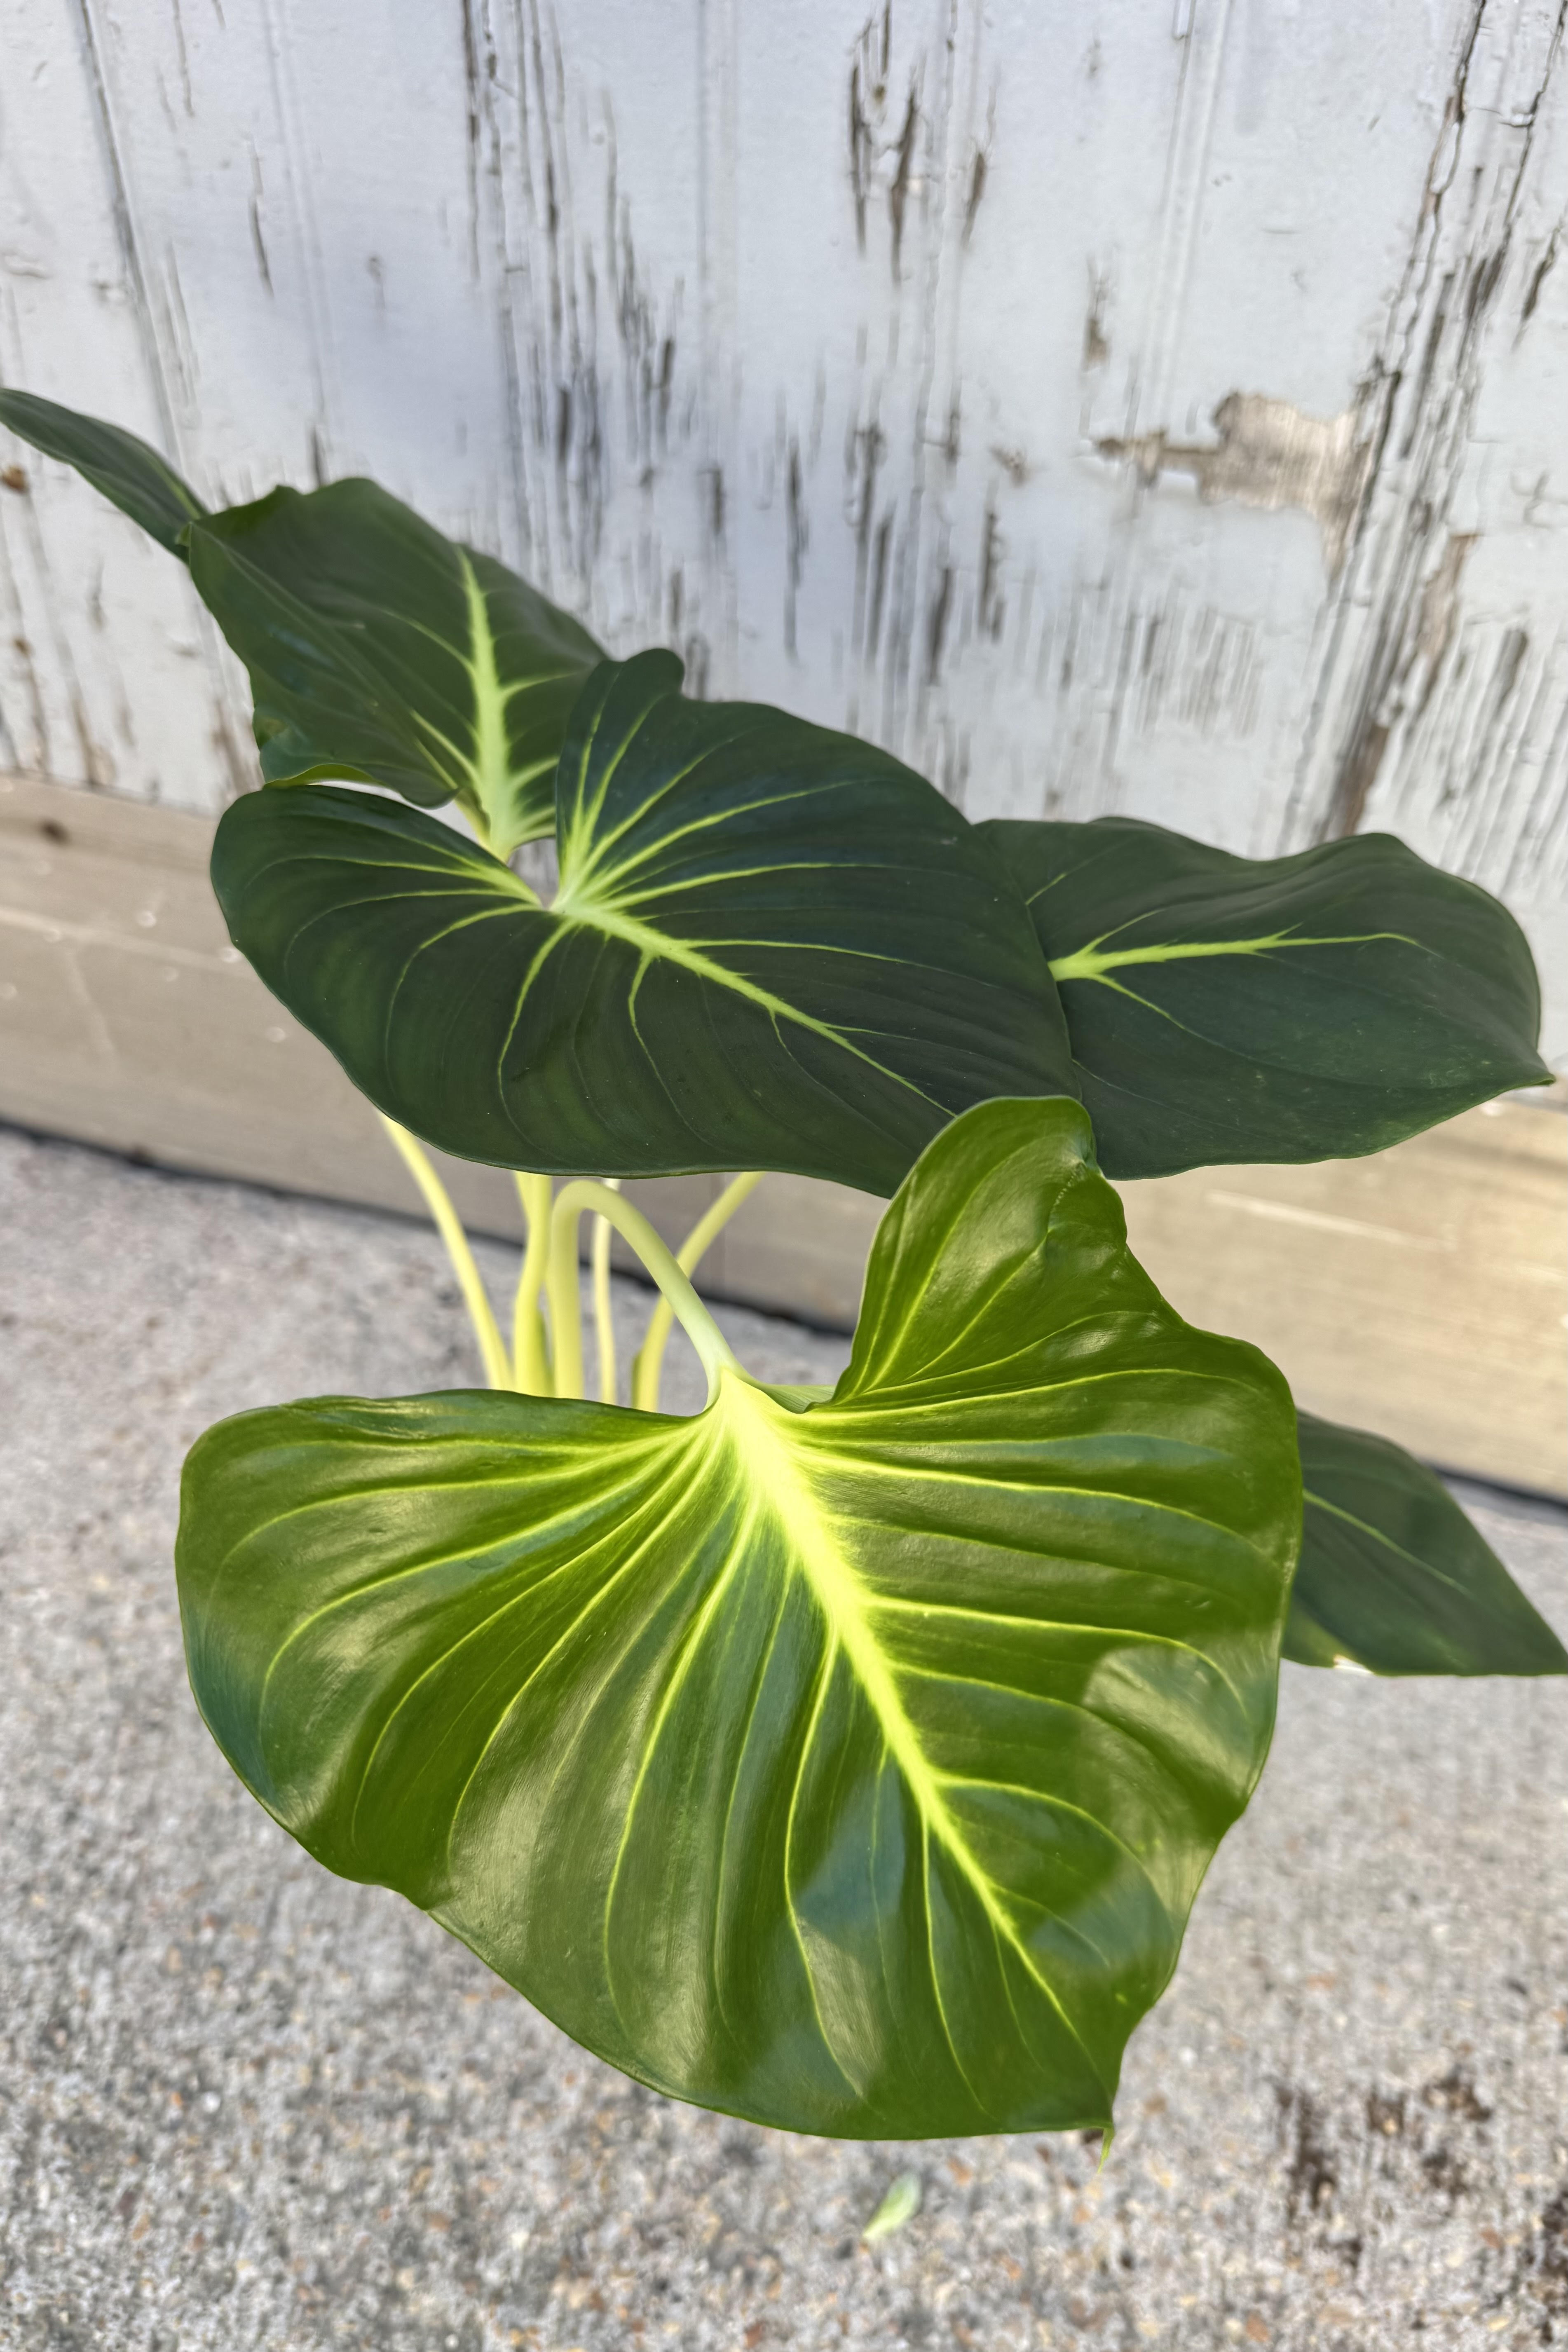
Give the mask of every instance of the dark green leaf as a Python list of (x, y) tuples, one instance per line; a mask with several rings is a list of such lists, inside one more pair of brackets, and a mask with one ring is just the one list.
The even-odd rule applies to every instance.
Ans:
[(1541, 999), (1530, 951), (1512, 917), (1479, 887), (1432, 867), (1389, 835), (1361, 835), (1273, 861), (1239, 858), (1144, 823), (1109, 818), (1088, 824), (996, 821), (981, 827), (1027, 900), (1062, 996), (1083, 1098), (1094, 1120), (1102, 1165), (1113, 1178), (1148, 1177), (1216, 1162), (1297, 1160), (1371, 1153), (1510, 1087), (1551, 1078), (1535, 1050)]
[(599, 670), (575, 709), (557, 786), (561, 892), (546, 911), (507, 867), (445, 826), (366, 794), (312, 788), (244, 797), (225, 814), (215, 845), (212, 877), (234, 940), (291, 1012), (330, 1045), (361, 1089), (400, 1123), (459, 1156), (535, 1170), (643, 1174), (755, 1165), (889, 1192), (945, 1118), (986, 1097), (1074, 1091), (1061, 1013), (1026, 914), (961, 816), (930, 786), (878, 750), (763, 708), (685, 701), (675, 656), (655, 653)]
[(1298, 1417), (1306, 1506), (1303, 1540), (1283, 1654), (1308, 1666), (1350, 1664), (1380, 1675), (1557, 1675), (1568, 1673), (1568, 1654), (1436, 1475), (1392, 1442), (1303, 1413)]
[(584, 630), (492, 558), (453, 542), (372, 482), (353, 478), (306, 495), (281, 488), (258, 502), (214, 516), (190, 536), (190, 559), (195, 584), (250, 674), (264, 774), (271, 783), (343, 776), (381, 783), (426, 806), (458, 797), (502, 858), (518, 844), (552, 828), (554, 769), (569, 712), (601, 650)]
[(347, 480), (307, 495), (282, 488), (258, 501), (210, 515), (153, 448), (120, 429), (24, 394), (0, 392), (0, 423), (81, 473), (171, 551), (190, 562), (196, 587), (250, 675), (263, 775), (275, 784), (333, 776), (380, 783), (426, 807), (458, 797), (499, 856), (552, 827), (554, 769), (571, 708), (602, 650), (584, 628), (489, 556), (451, 541), (370, 480)]
[(850, 1365), (830, 1401), (800, 1408), (726, 1370), (706, 1412), (688, 1420), (491, 1392), (303, 1403), (226, 1421), (199, 1441), (186, 1467), (178, 1569), (191, 1678), (205, 1719), (234, 1766), (277, 1819), (334, 1871), (401, 1889), (589, 2047), (660, 2090), (797, 2130), (893, 2137), (1108, 2125), (1125, 2040), (1168, 1980), (1203, 1871), (1251, 1791), (1267, 1751), (1300, 1502), (1292, 1416), (1280, 1378), (1253, 1349), (1186, 1328), (1132, 1261), (1080, 1107), (1060, 1099), (982, 1105), (936, 1139), (881, 1223)]
[(152, 446), (124, 430), (25, 393), (0, 390), (0, 423), (47, 455), (70, 465), (169, 551), (184, 559), (183, 535), (191, 522), (206, 512), (193, 492)]

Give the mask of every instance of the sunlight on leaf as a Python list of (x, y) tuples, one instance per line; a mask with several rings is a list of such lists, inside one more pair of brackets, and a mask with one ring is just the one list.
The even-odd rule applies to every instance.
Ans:
[(495, 1392), (308, 1402), (236, 1417), (199, 1440), (187, 1464), (177, 1564), (190, 1674), (205, 1718), (234, 1766), (280, 1823), (340, 1874), (395, 1886), (438, 1918), (580, 2042), (653, 2086), (773, 2126), (874, 2138), (1108, 2125), (1125, 2040), (1168, 1981), (1203, 1871), (1256, 1783), (1273, 1725), (1279, 1642), (1300, 1523), (1294, 1420), (1282, 1380), (1253, 1349), (1184, 1326), (1135, 1264), (1080, 1107), (1062, 1098), (981, 1105), (931, 1143), (881, 1223), (848, 1369), (825, 1401), (773, 1391), (722, 1368), (710, 1405), (689, 1418)]

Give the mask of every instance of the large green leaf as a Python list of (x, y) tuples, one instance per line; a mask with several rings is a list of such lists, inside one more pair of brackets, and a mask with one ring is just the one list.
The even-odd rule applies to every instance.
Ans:
[(1301, 1413), (1298, 1419), (1306, 1507), (1302, 1548), (1285, 1638), (1284, 1654), (1303, 1665), (1356, 1665), (1378, 1675), (1557, 1675), (1568, 1673), (1568, 1654), (1437, 1476), (1393, 1442)]
[(215, 845), (212, 877), (234, 940), (288, 1007), (331, 1046), (359, 1087), (397, 1121), (460, 1156), (528, 1169), (639, 1174), (750, 1166), (801, 1171), (888, 1193), (948, 1117), (989, 1096), (1074, 1092), (1061, 1011), (1024, 910), (960, 815), (931, 787), (880, 751), (763, 708), (686, 701), (675, 656), (653, 652), (599, 670), (575, 709), (557, 781), (561, 891), (547, 911), (507, 867), (448, 828), (371, 795), (311, 787), (242, 798), (225, 814)]
[(70, 465), (167, 550), (184, 559), (183, 537), (189, 524), (206, 512), (191, 489), (152, 446), (128, 432), (31, 394), (0, 389), (0, 423), (42, 452)]
[(1510, 915), (1479, 887), (1430, 866), (1390, 835), (1361, 835), (1275, 860), (1242, 859), (1142, 822), (1108, 818), (1087, 824), (995, 820), (981, 827), (1026, 898), (1062, 996), (1083, 1098), (1093, 1117), (1102, 1164), (1113, 1178), (1148, 1177), (1213, 1162), (1308, 1160), (1373, 1152), (1506, 1089), (1550, 1080), (1537, 1052), (1540, 993), (1528, 946)]
[(552, 825), (554, 769), (571, 709), (602, 651), (581, 626), (492, 558), (452, 541), (371, 481), (350, 478), (308, 495), (281, 488), (258, 502), (213, 516), (189, 535), (194, 582), (250, 674), (263, 772), (271, 783), (342, 776), (378, 782), (425, 806), (458, 798), (478, 821), (500, 857)]
[(334, 1871), (401, 1889), (589, 2047), (659, 2089), (775, 2125), (851, 2137), (1106, 2126), (1126, 2038), (1167, 1982), (1204, 1869), (1252, 1790), (1268, 1748), (1300, 1502), (1293, 1421), (1283, 1382), (1256, 1350), (1185, 1327), (1131, 1258), (1080, 1107), (1059, 1099), (988, 1103), (951, 1125), (928, 1150), (880, 1225), (850, 1366), (826, 1402), (721, 1374), (708, 1410), (689, 1420), (492, 1392), (302, 1403), (226, 1421), (197, 1443), (185, 1471), (178, 1564), (190, 1674), (204, 1717), (236, 1769), (279, 1822)]
[(281, 488), (258, 501), (210, 514), (152, 447), (119, 428), (26, 394), (0, 392), (0, 423), (77, 469), (191, 568), (195, 585), (249, 674), (263, 775), (272, 784), (342, 777), (383, 784), (419, 805), (437, 806), (457, 796), (500, 857), (553, 825), (553, 772), (573, 704), (603, 650), (582, 626), (493, 558), (451, 541), (371, 480), (350, 478), (307, 495)]

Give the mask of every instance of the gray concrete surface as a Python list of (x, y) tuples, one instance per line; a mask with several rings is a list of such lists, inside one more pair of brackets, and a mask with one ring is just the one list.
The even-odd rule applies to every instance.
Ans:
[[(210, 1419), (251, 1403), (330, 1389), (396, 1393), (473, 1377), (456, 1297), (434, 1240), (414, 1225), (132, 1168), (71, 1147), (0, 1133), (5, 1680), (0, 1685), (0, 2340), (9, 2352), (266, 2352), (780, 2347), (1333, 2347), (1333, 2352), (1568, 2344), (1568, 1686), (1393, 1685), (1287, 1668), (1277, 1742), (1258, 1800), (1210, 1874), (1174, 1988), (1131, 2044), (1110, 2161), (1077, 2140), (847, 2146), (772, 2134), (666, 2103), (583, 2054), (400, 1898), (334, 1881), (289, 1844), (234, 1781), (196, 1718), (182, 1674), (170, 1556), (181, 1454)], [(1491, 1498), (1477, 1513), (1547, 1613), (1568, 1625), (1568, 1534), (1563, 1516)], [(725, 1318), (742, 1354), (784, 1379), (830, 1374), (843, 1345), (740, 1312)], [(894, 2175), (919, 2173), (924, 2209), (872, 2251), (858, 2236)]]

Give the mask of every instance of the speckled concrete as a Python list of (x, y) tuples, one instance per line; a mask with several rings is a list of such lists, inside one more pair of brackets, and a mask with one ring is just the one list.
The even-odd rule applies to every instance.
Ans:
[[(1024, 2138), (898, 2147), (796, 2140), (675, 2106), (584, 2056), (398, 1897), (332, 1880), (290, 1844), (236, 1784), (197, 1721), (183, 1679), (169, 1553), (183, 1450), (219, 1413), (304, 1391), (420, 1390), (472, 1377), (456, 1297), (433, 1240), (413, 1225), (141, 1171), (66, 1146), (1, 1134), (4, 1638), (0, 1982), (0, 2340), (9, 2352), (268, 2352), (758, 2347), (1286, 2347), (1343, 2352), (1568, 2344), (1568, 1686), (1386, 1685), (1287, 1668), (1277, 1744), (1258, 1800), (1211, 1873), (1173, 1990), (1132, 2042), (1115, 2149)], [(1494, 1503), (1479, 1514), (1545, 1611), (1568, 1625), (1568, 1528), (1562, 1516)], [(742, 1356), (783, 1379), (831, 1375), (844, 1345), (740, 1312), (725, 1318)], [(895, 2174), (912, 2166), (925, 2191), (919, 2217), (868, 2252), (858, 2234)]]

